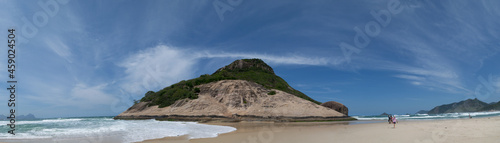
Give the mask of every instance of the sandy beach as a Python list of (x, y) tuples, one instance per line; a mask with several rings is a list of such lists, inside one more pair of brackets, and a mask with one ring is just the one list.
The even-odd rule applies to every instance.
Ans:
[(187, 136), (175, 137), (144, 141), (144, 143), (157, 143), (161, 142), (178, 143), (321, 143), (344, 142), (397, 142), (426, 143), (449, 142), (458, 142), (469, 143), (474, 142), (491, 143), (500, 141), (500, 117), (484, 117), (486, 118), (458, 119), (440, 120), (400, 121), (396, 126), (396, 128), (384, 121), (358, 124), (364, 121), (350, 122), (321, 122), (287, 123), (212, 123), (210, 124), (231, 126), (237, 128), (237, 131), (220, 135), (214, 138), (194, 139), (189, 140)]

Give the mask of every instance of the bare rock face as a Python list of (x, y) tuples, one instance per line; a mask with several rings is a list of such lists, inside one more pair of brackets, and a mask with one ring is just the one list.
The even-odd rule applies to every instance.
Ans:
[(230, 64), (224, 67), (217, 70), (216, 73), (219, 72), (221, 72), (223, 70), (244, 70), (254, 68), (261, 69), (270, 73), (275, 74), (273, 69), (268, 65), (261, 60), (257, 59), (240, 59), (242, 60), (237, 60)]
[(320, 105), (331, 109), (332, 109), (341, 113), (345, 115), (346, 116), (348, 116), (348, 108), (344, 105), (340, 103), (333, 101), (329, 101), (324, 103), (323, 103)]
[[(176, 117), (182, 117), (188, 120), (193, 119), (190, 117), (206, 117), (231, 119), (244, 120), (248, 118), (285, 120), (290, 119), (333, 120), (331, 118), (345, 117), (348, 108), (340, 104), (346, 112), (343, 114), (329, 108), (324, 107), (307, 100), (303, 99), (282, 91), (273, 89), (268, 89), (256, 83), (243, 80), (224, 80), (196, 86), (201, 89), (197, 99), (186, 99), (180, 100), (168, 107), (160, 108), (156, 105), (147, 107), (147, 102), (142, 102), (138, 103), (131, 107), (126, 111), (114, 118), (126, 118), (149, 117), (154, 118), (163, 117), (167, 118)], [(271, 91), (275, 91), (276, 95), (267, 95)]]

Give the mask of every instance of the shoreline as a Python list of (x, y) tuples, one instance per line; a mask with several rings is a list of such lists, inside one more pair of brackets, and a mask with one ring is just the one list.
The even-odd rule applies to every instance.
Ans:
[(495, 142), (500, 140), (500, 116), (491, 117), (451, 119), (435, 120), (405, 120), (399, 121), (395, 128), (390, 124), (383, 120), (371, 121), (347, 121), (325, 122), (287, 122), (283, 123), (261, 122), (220, 123), (202, 123), (204, 124), (229, 126), (237, 128), (237, 130), (229, 133), (221, 134), (214, 138), (188, 139), (188, 136), (172, 137), (142, 141), (142, 143), (157, 143), (161, 142), (184, 143), (234, 143), (255, 142), (259, 143), (270, 142), (274, 143), (307, 142), (321, 143), (340, 142), (439, 142)]
[(321, 122), (344, 121), (350, 121), (357, 120), (356, 118), (349, 116), (334, 116), (330, 117), (310, 116), (299, 117), (279, 116), (266, 117), (249, 115), (238, 115), (236, 114), (230, 117), (210, 115), (198, 115), (200, 116), (194, 115), (190, 116), (186, 115), (151, 115), (129, 116), (116, 116), (112, 119), (119, 120), (141, 120), (154, 119), (160, 121), (189, 121), (203, 123), (210, 123), (215, 122), (213, 123), (224, 122)]

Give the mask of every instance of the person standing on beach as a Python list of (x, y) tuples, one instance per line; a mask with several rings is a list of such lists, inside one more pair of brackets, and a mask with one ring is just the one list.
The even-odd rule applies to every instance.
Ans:
[(391, 115), (388, 115), (388, 121), (390, 125), (392, 123), (392, 119)]
[(392, 118), (393, 125), (394, 123), (394, 128), (395, 128), (397, 121), (396, 117), (394, 115)]

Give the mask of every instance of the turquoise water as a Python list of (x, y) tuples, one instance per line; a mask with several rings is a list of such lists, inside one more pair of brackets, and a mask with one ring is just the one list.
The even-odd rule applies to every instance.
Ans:
[[(398, 120), (426, 120), (447, 119), (454, 119), (465, 118), (469, 118), (469, 115), (474, 118), (500, 116), (500, 111), (496, 111), (492, 112), (473, 112), (455, 113), (435, 114), (436, 115), (423, 114), (403, 115), (395, 115)], [(374, 115), (370, 116), (351, 116), (359, 120), (388, 120), (388, 119), (387, 115)]]
[(37, 140), (44, 140), (52, 142), (56, 142), (69, 139), (86, 140), (86, 138), (90, 142), (101, 141), (106, 138), (115, 138), (119, 140), (118, 142), (135, 142), (144, 140), (186, 135), (190, 138), (202, 138), (215, 137), (219, 134), (237, 130), (233, 127), (199, 124), (195, 122), (175, 122), (167, 121), (145, 120), (115, 120), (110, 117), (89, 117), (85, 118), (79, 117), (77, 118), (64, 118), (42, 119), (32, 120), (16, 121), (16, 135), (12, 135), (6, 132), (11, 129), (6, 125), (9, 121), (0, 121), (1, 126), (0, 127), (0, 142), (5, 141), (18, 141), (37, 142)]

